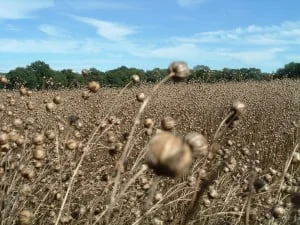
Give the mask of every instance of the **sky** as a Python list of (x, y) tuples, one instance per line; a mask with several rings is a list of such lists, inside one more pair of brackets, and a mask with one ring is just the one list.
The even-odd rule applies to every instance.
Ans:
[(260, 68), (263, 72), (272, 72), (290, 62), (300, 62), (300, 0), (294, 0), (0, 0), (0, 72), (7, 72), (17, 67), (24, 67), (37, 60), (42, 60), (56, 70), (69, 69), (80, 71), (84, 68), (96, 68), (102, 71), (113, 69), (121, 66), (132, 67), (148, 70), (155, 68), (167, 68), (172, 61), (179, 60), (186, 61), (191, 68), (197, 65), (206, 65), (213, 69), (252, 67)]

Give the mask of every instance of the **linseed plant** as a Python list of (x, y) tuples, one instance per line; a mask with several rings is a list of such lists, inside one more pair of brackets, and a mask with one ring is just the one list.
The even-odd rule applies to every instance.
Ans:
[[(87, 86), (82, 90), (34, 91), (22, 86), (16, 91), (4, 90), (0, 92), (0, 145), (1, 152), (0, 165), (0, 198), (1, 224), (147, 224), (209, 224), (278, 224), (283, 225), (299, 223), (299, 168), (299, 117), (300, 113), (299, 96), (299, 80), (282, 80), (267, 82), (225, 83), (209, 84), (177, 83), (189, 74), (185, 63), (175, 62), (170, 65), (170, 75), (158, 85), (134, 85), (141, 80), (138, 75), (133, 75), (132, 79), (124, 89), (110, 89), (99, 86), (92, 90)], [(82, 76), (90, 76), (86, 69)], [(175, 83), (163, 83), (169, 79)]]

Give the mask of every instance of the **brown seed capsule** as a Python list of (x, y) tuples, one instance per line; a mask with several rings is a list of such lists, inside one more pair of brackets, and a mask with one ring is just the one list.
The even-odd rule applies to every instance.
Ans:
[(83, 77), (89, 76), (88, 75), (89, 71), (86, 69), (82, 69), (81, 73)]
[(21, 119), (17, 118), (13, 120), (13, 125), (18, 128), (20, 128), (22, 126), (23, 122)]
[(28, 167), (24, 167), (21, 171), (21, 173), (24, 178), (31, 179), (35, 177), (35, 171), (33, 167), (27, 166)]
[(133, 74), (131, 78), (134, 83), (136, 83), (140, 82), (140, 77), (139, 76), (135, 74), (134, 76)]
[(8, 79), (6, 77), (2, 76), (0, 78), (0, 83), (5, 84), (9, 83), (8, 82)]
[(83, 91), (82, 94), (82, 98), (85, 100), (87, 100), (90, 96), (88, 91)]
[(53, 98), (53, 102), (56, 104), (60, 104), (62, 101), (61, 97), (58, 95)]
[(88, 88), (91, 92), (95, 93), (100, 89), (100, 85), (99, 82), (93, 81), (92, 81), (88, 84)]
[(143, 102), (144, 101), (146, 96), (145, 95), (144, 93), (140, 93), (136, 95), (136, 97), (139, 102)]
[(47, 102), (49, 103), (46, 103), (46, 110), (49, 112), (53, 111), (55, 108), (55, 104), (51, 102)]
[(32, 102), (27, 102), (26, 105), (29, 110), (33, 110), (34, 108), (34, 106)]
[(145, 118), (144, 125), (146, 128), (150, 128), (153, 127), (154, 123), (154, 122), (151, 118), (147, 118), (146, 120)]
[(54, 131), (53, 130), (49, 130), (45, 132), (45, 136), (50, 140), (51, 140), (55, 139), (55, 135), (56, 136)]
[(180, 80), (189, 76), (191, 73), (186, 63), (181, 61), (176, 61), (172, 63), (171, 64), (169, 67), (170, 72), (173, 73), (174, 73), (173, 78), (175, 78), (175, 82), (176, 80)]
[(232, 109), (238, 116), (241, 115), (245, 114), (246, 110), (246, 104), (243, 103), (237, 100), (235, 101), (234, 101), (231, 107), (231, 111)]
[(202, 135), (196, 132), (190, 132), (185, 136), (185, 140), (186, 142), (191, 148), (194, 156), (206, 156), (208, 153), (208, 149), (209, 145), (207, 139)]
[(33, 157), (38, 160), (44, 160), (46, 157), (46, 152), (44, 148), (40, 145), (37, 145), (33, 151)]
[(8, 143), (9, 139), (9, 135), (5, 133), (0, 133), (0, 145), (2, 145)]
[(274, 206), (273, 210), (272, 208), (272, 213), (275, 218), (283, 218), (281, 217), (285, 216), (286, 212), (286, 209), (284, 207), (277, 205), (278, 206)]
[(19, 217), (18, 219), (19, 225), (28, 225), (32, 224), (33, 213), (31, 211), (27, 210), (23, 210), (19, 213), (18, 217)]
[(44, 140), (44, 136), (41, 134), (36, 134), (33, 138), (33, 142), (35, 145), (39, 145), (43, 144)]
[(23, 87), (21, 87), (19, 91), (21, 96), (23, 96), (27, 95), (27, 88)]
[(32, 91), (31, 90), (27, 90), (27, 93), (26, 93), (28, 97), (31, 97), (32, 95)]
[(192, 155), (191, 150), (187, 144), (180, 138), (168, 132), (163, 132), (154, 136), (150, 141), (148, 145), (148, 151), (146, 157), (147, 162), (150, 167), (159, 175), (172, 177), (179, 176), (187, 171), (190, 166), (192, 162)]
[(167, 116), (163, 118), (161, 122), (162, 128), (165, 130), (171, 130), (176, 126), (176, 122), (175, 121), (172, 117), (168, 116)]
[(296, 163), (300, 163), (300, 153), (299, 152), (295, 152), (293, 155), (292, 162), (296, 164)]
[(74, 140), (71, 139), (67, 141), (66, 145), (67, 149), (72, 150), (76, 149), (78, 147), (78, 143)]

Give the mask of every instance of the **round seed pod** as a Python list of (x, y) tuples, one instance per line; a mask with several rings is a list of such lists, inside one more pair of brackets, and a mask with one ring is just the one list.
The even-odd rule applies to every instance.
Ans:
[(36, 134), (33, 138), (33, 143), (36, 145), (40, 145), (44, 143), (44, 136), (41, 134)]
[(0, 111), (4, 111), (5, 107), (3, 104), (0, 104)]
[(179, 176), (183, 174), (187, 171), (190, 166), (192, 162), (192, 155), (190, 147), (183, 141), (183, 139), (176, 136), (171, 133), (167, 132), (163, 132), (154, 136), (150, 141), (148, 145), (148, 150), (146, 156), (146, 161), (148, 165), (152, 168), (157, 175), (173, 177)]
[(246, 104), (244, 104), (244, 103), (237, 100), (235, 101), (234, 101), (231, 107), (231, 110), (235, 112), (237, 115), (241, 115), (245, 114), (246, 110)]
[(300, 153), (299, 152), (295, 152), (293, 155), (292, 162), (295, 163), (300, 163)]
[(23, 96), (27, 95), (27, 89), (25, 87), (21, 87), (19, 91), (21, 96)]
[(49, 112), (53, 111), (55, 108), (55, 104), (51, 102), (47, 102), (49, 103), (46, 103), (46, 110)]
[(19, 137), (18, 133), (14, 130), (13, 130), (7, 135), (9, 135), (9, 139), (11, 142), (15, 142), (18, 138)]
[(45, 136), (50, 140), (51, 140), (55, 139), (55, 135), (56, 136), (54, 131), (53, 130), (49, 130), (45, 132)]
[(202, 135), (196, 132), (190, 132), (185, 136), (185, 140), (186, 142), (191, 148), (194, 156), (206, 156), (208, 153), (208, 149), (209, 145), (207, 139)]
[(140, 93), (136, 95), (136, 97), (137, 101), (142, 102), (144, 101), (146, 97), (144, 93)]
[(213, 188), (209, 190), (208, 194), (210, 198), (214, 199), (219, 197), (219, 193), (214, 189)]
[(44, 148), (40, 145), (37, 145), (33, 151), (33, 157), (38, 160), (44, 160), (46, 157), (46, 152)]
[(87, 100), (90, 96), (88, 91), (83, 91), (81, 96), (83, 96), (81, 97), (85, 100)]
[(255, 191), (262, 191), (266, 189), (268, 185), (266, 181), (263, 179), (259, 178), (255, 180), (253, 186), (254, 184), (254, 188), (257, 190)]
[(272, 215), (276, 218), (283, 218), (281, 217), (285, 216), (286, 212), (286, 209), (283, 207), (278, 205), (276, 206), (274, 206), (272, 210)]
[(62, 101), (61, 97), (58, 95), (53, 98), (53, 102), (56, 104), (60, 104)]
[(27, 210), (23, 210), (19, 213), (18, 218), (18, 224), (21, 225), (28, 225), (32, 224), (33, 213), (31, 211)]
[(146, 120), (145, 118), (144, 125), (146, 128), (150, 128), (153, 127), (154, 123), (154, 122), (151, 118), (147, 118)]
[(21, 171), (21, 174), (24, 178), (31, 179), (35, 177), (35, 171), (33, 167), (27, 166), (28, 167), (24, 167)]
[(95, 93), (100, 89), (100, 85), (99, 82), (93, 81), (92, 81), (88, 84), (88, 88), (91, 92)]
[(34, 109), (34, 106), (32, 102), (28, 102), (26, 103), (27, 109), (32, 110)]
[(189, 76), (191, 73), (186, 63), (182, 61), (176, 61), (172, 63), (171, 64), (169, 67), (170, 72), (173, 73), (174, 73), (173, 78), (176, 82), (177, 81), (181, 80)]
[(172, 118), (173, 117), (167, 116), (163, 118), (161, 122), (161, 125), (164, 130), (172, 130), (176, 125), (176, 121)]
[(67, 141), (66, 145), (67, 149), (72, 150), (76, 149), (78, 147), (78, 143), (74, 140), (71, 139)]
[(10, 149), (11, 148), (9, 143), (5, 143), (7, 144), (1, 144), (0, 147), (0, 151), (4, 152), (8, 152)]
[(33, 93), (31, 90), (27, 90), (27, 93), (26, 93), (28, 97), (31, 97)]
[(140, 77), (138, 75), (134, 74), (134, 76), (133, 74), (131, 78), (134, 83), (136, 83), (140, 82)]
[(89, 71), (86, 69), (82, 69), (81, 73), (83, 77), (89, 76), (88, 75)]
[(8, 82), (8, 79), (5, 77), (1, 76), (0, 79), (0, 83), (5, 84), (9, 83)]
[(0, 133), (0, 145), (1, 145), (5, 144), (9, 142), (9, 135), (5, 133)]
[(21, 119), (17, 118), (13, 120), (13, 125), (18, 128), (20, 128), (22, 126), (23, 122)]

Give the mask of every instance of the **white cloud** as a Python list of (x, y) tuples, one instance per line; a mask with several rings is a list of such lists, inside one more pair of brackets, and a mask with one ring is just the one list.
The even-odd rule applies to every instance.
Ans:
[(276, 45), (293, 44), (300, 45), (300, 21), (293, 22), (284, 22), (279, 25), (267, 26), (261, 26), (251, 25), (247, 27), (243, 28), (239, 27), (234, 29), (228, 30), (220, 30), (205, 32), (196, 33), (191, 37), (174, 37), (173, 40), (183, 43), (210, 43), (233, 44), (238, 44), (261, 45)]
[(42, 32), (50, 36), (57, 37), (64, 37), (65, 35), (65, 31), (62, 29), (58, 27), (51, 25), (47, 24), (43, 24), (39, 26), (38, 29)]
[(29, 0), (31, 1), (25, 0), (12, 0), (6, 1), (2, 0), (0, 6), (1, 4), (0, 11), (0, 19), (16, 19), (31, 18), (34, 16), (34, 12), (42, 9), (49, 8), (54, 6), (54, 0)]
[(86, 0), (67, 0), (66, 2), (68, 6), (69, 6), (75, 9), (82, 10), (88, 10), (107, 9), (118, 9), (123, 10), (128, 9), (132, 9), (136, 8), (136, 5), (131, 4), (127, 2), (126, 3), (122, 1), (123, 2), (118, 2), (115, 0), (113, 1), (109, 0), (111, 1), (105, 0), (107, 1), (100, 0), (102, 1), (94, 0), (88, 2), (88, 4)]
[(108, 40), (115, 41), (119, 41), (123, 40), (129, 35), (136, 33), (136, 30), (132, 27), (119, 23), (102, 20), (87, 17), (83, 17), (73, 16), (73, 18), (74, 18), (81, 22), (85, 23), (94, 27), (97, 29), (97, 33), (104, 38)]
[(69, 41), (45, 40), (27, 40), (7, 39), (0, 39), (0, 52), (13, 53), (69, 53), (74, 52), (80, 48), (81, 44), (81, 43), (77, 41), (73, 41), (67, 40)]
[(190, 7), (195, 5), (202, 4), (207, 2), (207, 0), (177, 0), (177, 4), (183, 7)]

